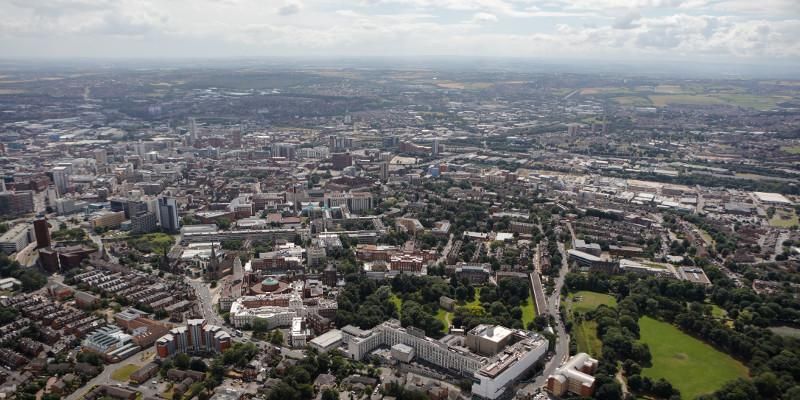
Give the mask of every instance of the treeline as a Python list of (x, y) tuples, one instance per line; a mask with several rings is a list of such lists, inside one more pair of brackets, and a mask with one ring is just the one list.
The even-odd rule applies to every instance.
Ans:
[[(599, 274), (585, 275), (569, 274), (565, 282), (569, 290), (589, 290), (615, 293), (620, 300), (617, 310), (628, 312), (638, 310), (639, 315), (647, 315), (676, 325), (684, 332), (700, 339), (746, 364), (750, 370), (752, 380), (740, 379), (730, 382), (713, 394), (702, 396), (703, 400), (774, 399), (800, 399), (800, 339), (776, 335), (765, 326), (778, 323), (786, 323), (786, 314), (796, 318), (800, 309), (798, 302), (785, 297), (761, 296), (746, 288), (736, 288), (731, 281), (713, 272), (715, 286), (709, 297), (712, 302), (723, 307), (734, 321), (732, 327), (712, 316), (711, 307), (705, 303), (707, 297), (705, 287), (687, 282), (654, 277), (640, 278), (629, 275), (611, 277)], [(607, 352), (606, 347), (617, 349), (617, 343), (606, 344), (608, 332), (607, 328), (603, 333), (603, 359), (620, 354)], [(639, 381), (628, 375), (629, 386), (634, 390)]]
[(21, 282), (21, 289), (26, 292), (37, 290), (43, 287), (47, 282), (47, 277), (33, 268), (23, 268), (16, 260), (12, 260), (5, 254), (0, 253), (0, 277), (5, 278), (15, 278)]

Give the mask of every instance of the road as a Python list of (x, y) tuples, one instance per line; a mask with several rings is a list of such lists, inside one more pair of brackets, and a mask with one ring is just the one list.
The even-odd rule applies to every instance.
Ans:
[(134, 354), (130, 357), (117, 363), (108, 364), (104, 365), (104, 369), (100, 374), (88, 381), (85, 385), (66, 397), (66, 400), (77, 400), (83, 398), (83, 395), (96, 385), (107, 384), (114, 384), (119, 383), (124, 385), (128, 383), (124, 382), (117, 382), (111, 379), (112, 374), (120, 365), (133, 363), (134, 364), (139, 363), (139, 359), (142, 353), (141, 351)]
[(211, 292), (208, 285), (200, 279), (187, 279), (188, 284), (194, 289), (197, 299), (196, 301), (199, 305), (201, 316), (210, 324), (221, 326), (225, 326), (224, 320), (214, 311), (214, 293)]
[[(102, 239), (102, 237), (96, 234), (91, 230), (85, 230), (92, 241), (98, 246), (98, 250), (101, 255), (103, 253), (104, 245)], [(119, 264), (119, 259), (111, 254), (107, 250), (106, 253), (109, 262), (115, 264)]]
[(533, 387), (531, 391), (546, 385), (547, 379), (554, 371), (569, 355), (569, 336), (565, 331), (563, 322), (560, 316), (560, 294), (568, 268), (568, 258), (563, 243), (557, 243), (562, 256), (562, 266), (560, 270), (559, 275), (556, 279), (553, 293), (547, 300), (548, 306), (547, 311), (556, 319), (556, 325), (554, 328), (557, 338), (557, 342), (555, 348), (555, 354), (547, 364), (544, 369), (541, 375), (537, 376), (533, 383)]

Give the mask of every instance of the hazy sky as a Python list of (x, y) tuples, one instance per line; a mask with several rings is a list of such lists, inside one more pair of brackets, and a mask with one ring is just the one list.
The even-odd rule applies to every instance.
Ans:
[(800, 60), (800, 0), (388, 0), (0, 0), (0, 57), (219, 57), (242, 56), (411, 56), (444, 55), (533, 57), (541, 59), (658, 60), (738, 61), (754, 63), (794, 63)]

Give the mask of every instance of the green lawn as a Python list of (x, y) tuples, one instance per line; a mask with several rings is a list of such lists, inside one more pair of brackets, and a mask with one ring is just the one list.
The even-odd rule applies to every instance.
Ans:
[(440, 307), (437, 311), (436, 315), (436, 319), (440, 320), (444, 325), (444, 332), (448, 332), (452, 319), (452, 313), (445, 310), (441, 308)]
[(575, 325), (573, 329), (573, 334), (575, 337), (578, 352), (583, 352), (595, 356), (602, 354), (602, 341), (597, 336), (597, 323), (594, 321), (583, 321), (580, 323)]
[(722, 319), (727, 318), (727, 312), (722, 308), (715, 304), (712, 304), (712, 316), (715, 318)]
[(783, 228), (789, 228), (796, 225), (800, 224), (797, 214), (793, 212), (789, 213), (779, 210), (778, 210), (769, 221), (769, 224), (774, 227)]
[(533, 298), (530, 294), (526, 301), (522, 307), (522, 319), (523, 327), (527, 328), (528, 324), (533, 321), (536, 315), (536, 311), (534, 302)]
[(616, 306), (616, 299), (610, 295), (588, 291), (580, 291), (570, 295), (568, 301), (570, 312), (576, 312), (583, 313), (594, 310), (599, 306), (604, 304), (611, 307)]
[(700, 395), (710, 393), (720, 388), (727, 382), (736, 378), (748, 376), (748, 370), (744, 365), (725, 354), (716, 350), (711, 346), (684, 333), (670, 324), (658, 321), (649, 317), (644, 317), (639, 320), (641, 340), (648, 344), (653, 358), (652, 367), (643, 369), (642, 374), (653, 379), (664, 378), (680, 390), (683, 399), (693, 399)]
[(784, 146), (782, 147), (781, 148), (781, 152), (782, 151), (789, 154), (800, 155), (800, 146)]
[(390, 298), (389, 300), (394, 304), (399, 316), (399, 314), (402, 308), (402, 299), (399, 298), (395, 293), (391, 293)]
[(112, 379), (121, 382), (127, 382), (131, 374), (138, 370), (140, 367), (136, 365), (132, 364), (125, 364), (114, 371), (111, 376)]

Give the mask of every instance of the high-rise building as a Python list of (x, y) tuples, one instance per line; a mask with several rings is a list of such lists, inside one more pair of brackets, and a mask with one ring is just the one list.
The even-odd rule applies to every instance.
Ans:
[(52, 169), (53, 180), (59, 195), (63, 195), (67, 192), (69, 184), (69, 171), (67, 167), (63, 166), (57, 166)]
[(139, 214), (140, 215), (135, 215), (130, 218), (131, 224), (131, 231), (136, 234), (145, 233), (149, 233), (155, 231), (157, 228), (158, 219), (155, 213), (145, 211)]
[(180, 223), (177, 203), (175, 198), (162, 197), (158, 199), (160, 219), (162, 229), (169, 232), (177, 232), (180, 228)]
[(35, 220), (33, 224), (35, 237), (37, 244), (37, 248), (45, 248), (51, 246), (51, 239), (49, 229), (49, 225), (47, 221), (44, 217), (42, 217)]
[(6, 191), (8, 192), (0, 192), (0, 215), (19, 215), (33, 212), (34, 210), (33, 192), (29, 191), (22, 191), (12, 192)]
[(333, 170), (342, 170), (347, 167), (352, 165), (352, 156), (348, 153), (333, 153), (332, 158)]
[(438, 155), (440, 151), (439, 146), (439, 142), (438, 138), (433, 140), (432, 149), (432, 154), (433, 156), (437, 156)]
[(198, 138), (197, 133), (196, 122), (195, 118), (189, 118), (189, 137), (188, 142), (190, 145), (194, 144), (197, 140)]
[(242, 146), (242, 137), (244, 126), (240, 125), (238, 129), (234, 129), (232, 133), (232, 148), (237, 149), (241, 148)]
[(165, 358), (177, 353), (220, 353), (229, 348), (232, 343), (230, 334), (225, 331), (219, 326), (206, 324), (206, 321), (202, 319), (191, 319), (187, 321), (187, 325), (174, 328), (167, 334), (158, 339), (155, 344), (156, 352), (160, 358)]
[(95, 149), (94, 152), (95, 160), (98, 165), (103, 165), (107, 164), (107, 153), (105, 149)]

